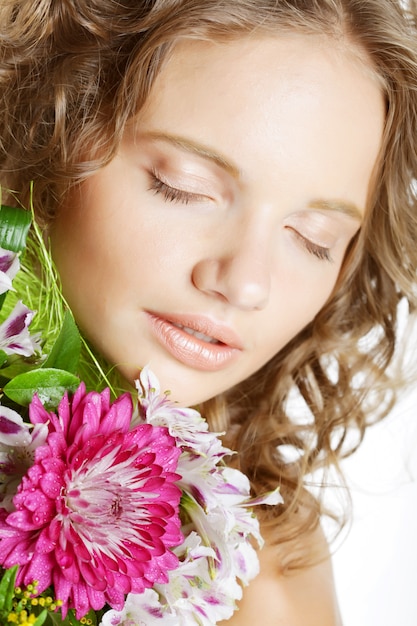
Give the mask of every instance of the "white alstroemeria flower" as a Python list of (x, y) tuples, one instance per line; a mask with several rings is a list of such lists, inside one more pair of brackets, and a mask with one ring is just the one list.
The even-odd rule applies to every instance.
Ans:
[(170, 614), (162, 608), (159, 599), (159, 595), (154, 589), (146, 589), (142, 594), (128, 594), (122, 611), (117, 611), (112, 609), (105, 613), (101, 619), (100, 626), (178, 626), (179, 623), (175, 614)]
[(7, 407), (0, 405), (0, 507), (10, 512), (14, 510), (12, 500), (23, 477), (34, 462), (34, 456), (36, 448), (45, 443), (48, 432), (47, 424), (38, 424), (34, 426), (27, 424), (17, 412)]
[(40, 349), (39, 337), (30, 335), (28, 328), (35, 314), (19, 300), (10, 315), (0, 326), (0, 350), (3, 350), (7, 355), (16, 354), (26, 356), (31, 356)]
[(140, 594), (129, 594), (123, 611), (110, 611), (104, 615), (100, 626), (214, 626), (220, 621), (231, 617), (242, 594), (242, 585), (246, 585), (259, 571), (259, 562), (253, 541), (261, 547), (263, 543), (258, 521), (251, 508), (255, 504), (277, 504), (283, 500), (277, 491), (260, 498), (251, 499), (249, 481), (245, 475), (224, 465), (224, 457), (233, 453), (223, 446), (218, 434), (209, 432), (207, 423), (196, 410), (181, 408), (160, 393), (159, 382), (148, 368), (144, 368), (136, 384), (139, 394), (138, 416), (150, 424), (167, 427), (182, 451), (178, 462), (177, 471), (181, 477), (177, 484), (182, 489), (181, 510), (183, 524), (184, 542), (173, 550), (180, 560), (178, 568), (168, 573), (169, 581), (165, 584), (158, 584)]
[(250, 484), (248, 478), (241, 471), (228, 467), (220, 468), (221, 481), (219, 475), (218, 486), (216, 493), (218, 498), (217, 505), (222, 506), (225, 510), (225, 519), (228, 523), (227, 532), (233, 532), (233, 529), (237, 527), (240, 532), (253, 535), (259, 545), (262, 545), (262, 539), (259, 532), (259, 526), (256, 517), (251, 511), (252, 507), (261, 504), (275, 505), (283, 503), (282, 497), (277, 489), (258, 498), (251, 498), (250, 493)]
[(0, 446), (13, 447), (17, 446), (24, 447), (31, 443), (31, 436), (28, 424), (24, 422), (22, 417), (15, 411), (7, 407), (0, 405)]
[(200, 505), (205, 509), (209, 508), (217, 502), (217, 497), (215, 491), (218, 487), (219, 478), (217, 474), (219, 470), (218, 464), (222, 457), (217, 457), (217, 446), (213, 445), (213, 454), (201, 455), (203, 454), (194, 454), (190, 449), (185, 449), (180, 456), (177, 470), (181, 476), (178, 484), (184, 491), (192, 493)]
[(168, 614), (175, 613), (178, 626), (194, 626), (198, 624), (204, 626), (212, 626), (219, 621), (227, 619), (232, 615), (235, 609), (235, 600), (241, 598), (242, 590), (234, 576), (228, 579), (218, 577), (213, 565), (216, 560), (216, 552), (214, 548), (205, 545), (201, 536), (196, 531), (191, 531), (183, 545), (174, 550), (180, 559), (180, 565), (178, 569), (171, 572), (168, 585), (161, 586), (160, 593), (160, 603), (165, 607), (169, 607)]
[(188, 408), (183, 408), (170, 400), (167, 394), (161, 394), (158, 378), (146, 366), (141, 371), (139, 379), (135, 381), (139, 396), (139, 415), (149, 424), (168, 427), (171, 436), (175, 437), (179, 445), (192, 448), (194, 452), (204, 454), (213, 454), (213, 442), (217, 446), (219, 454), (225, 452), (230, 453), (230, 450), (223, 449), (217, 433), (209, 432), (207, 422), (202, 417), (198, 411)]
[(0, 247), (0, 295), (8, 291), (13, 289), (12, 285), (12, 281), (18, 271), (20, 267), (20, 263), (19, 258), (17, 253), (4, 249)]
[[(191, 520), (192, 526), (202, 538), (205, 545), (212, 546), (216, 554), (216, 559), (210, 563), (213, 579), (219, 581), (221, 585), (228, 584), (231, 589), (237, 582), (237, 578), (244, 586), (259, 573), (259, 564), (256, 550), (251, 546), (250, 538), (254, 539), (261, 546), (262, 540), (259, 530), (258, 520), (251, 510), (241, 506), (234, 506), (226, 496), (219, 495), (216, 505), (212, 505), (208, 510), (204, 510), (192, 497), (184, 498), (184, 509)], [(241, 587), (238, 585), (234, 587), (236, 595), (230, 596), (234, 600), (240, 599)]]

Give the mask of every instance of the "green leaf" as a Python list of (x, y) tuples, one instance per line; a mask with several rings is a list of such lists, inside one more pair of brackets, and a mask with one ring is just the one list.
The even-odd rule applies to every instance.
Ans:
[(66, 310), (62, 327), (59, 335), (48, 357), (42, 367), (45, 368), (52, 368), (61, 369), (72, 373), (76, 373), (78, 366), (81, 348), (81, 337), (71, 312)]
[(12, 607), (12, 603), (14, 596), (15, 581), (17, 573), (18, 566), (14, 566), (4, 572), (0, 584), (0, 609), (7, 612), (11, 611)]
[(33, 624), (33, 626), (42, 626), (44, 623), (48, 615), (48, 612), (45, 608), (37, 617), (37, 618)]
[(26, 240), (31, 221), (31, 213), (23, 209), (1, 205), (0, 208), (0, 245), (1, 247), (14, 252), (20, 252), (25, 248)]
[(4, 364), (7, 359), (7, 353), (2, 350), (0, 350), (0, 367)]
[(52, 409), (57, 407), (65, 391), (74, 392), (81, 381), (74, 375), (66, 371), (53, 368), (45, 369), (41, 368), (18, 375), (7, 383), (3, 389), (6, 396), (18, 404), (25, 406), (29, 405), (35, 393), (47, 409)]

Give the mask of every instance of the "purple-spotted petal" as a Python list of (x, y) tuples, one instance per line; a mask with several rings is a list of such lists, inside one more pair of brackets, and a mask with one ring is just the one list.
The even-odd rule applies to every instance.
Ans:
[(20, 265), (19, 259), (17, 254), (8, 250), (0, 248), (0, 295), (6, 292), (12, 288), (12, 281), (19, 269)]
[(20, 301), (18, 301), (9, 317), (0, 325), (0, 349), (7, 354), (17, 354), (25, 356), (30, 356), (40, 349), (39, 340), (37, 336), (31, 337), (28, 329), (34, 315), (34, 313)]
[(25, 424), (21, 416), (15, 411), (7, 407), (0, 406), (0, 443), (7, 446), (28, 446), (31, 442), (31, 436), (29, 428), (27, 424)]

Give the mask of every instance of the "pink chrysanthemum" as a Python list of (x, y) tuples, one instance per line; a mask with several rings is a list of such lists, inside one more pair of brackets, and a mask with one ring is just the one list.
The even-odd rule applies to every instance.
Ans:
[(175, 482), (179, 477), (175, 472), (180, 451), (165, 428), (142, 424), (130, 430), (133, 403), (127, 393), (111, 404), (109, 391), (87, 393), (81, 384), (71, 402), (65, 394), (56, 414), (47, 412), (36, 395), (30, 406), (31, 423), (48, 423), (49, 432), (46, 444), (36, 449), (34, 465), (29, 469), (13, 499), (16, 510), (0, 519), (0, 565), (6, 568), (16, 564), (20, 565), (17, 584), (28, 584), (37, 579), (39, 593), (53, 584), (55, 597), (63, 601), (63, 615), (73, 607), (79, 620), (90, 608), (97, 610), (107, 604), (119, 610), (123, 607), (125, 594), (132, 592), (139, 593), (157, 583), (167, 582), (167, 571), (177, 567), (179, 561), (170, 549), (182, 542), (179, 514), (180, 491)]

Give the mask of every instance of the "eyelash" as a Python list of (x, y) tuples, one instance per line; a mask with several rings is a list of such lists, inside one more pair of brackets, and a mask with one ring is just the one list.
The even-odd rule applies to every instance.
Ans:
[(155, 173), (151, 173), (151, 185), (149, 190), (154, 192), (154, 194), (162, 194), (165, 200), (169, 202), (176, 202), (184, 204), (188, 204), (189, 202), (201, 200), (204, 196), (175, 188), (163, 182)]
[[(157, 194), (162, 194), (165, 200), (169, 202), (176, 202), (186, 204), (192, 201), (201, 200), (202, 196), (173, 187), (163, 182), (153, 171), (151, 174), (151, 184), (149, 190)], [(322, 261), (333, 262), (329, 248), (315, 244), (295, 230), (291, 229), (307, 251), (309, 253)]]
[(329, 262), (333, 262), (330, 252), (329, 248), (315, 244), (295, 230), (291, 228), (291, 230), (307, 251), (308, 252), (320, 260)]

